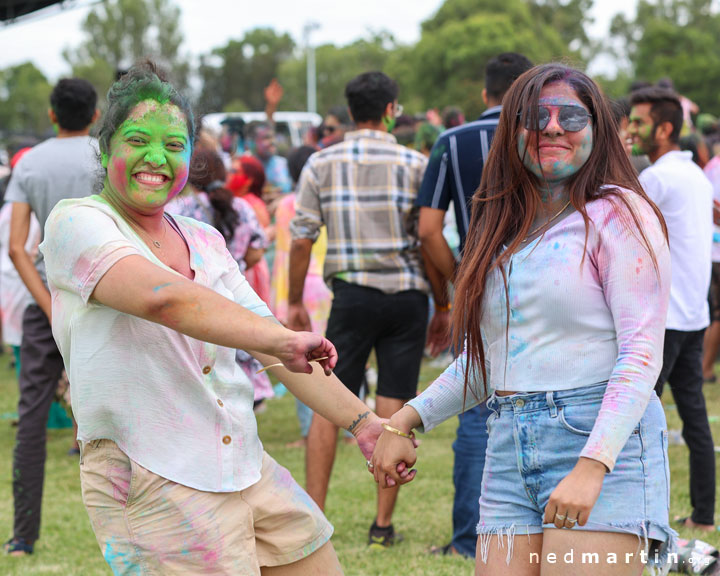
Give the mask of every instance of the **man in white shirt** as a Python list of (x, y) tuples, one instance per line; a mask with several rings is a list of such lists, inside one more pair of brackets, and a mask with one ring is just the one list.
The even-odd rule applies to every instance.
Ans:
[(646, 153), (653, 164), (641, 173), (640, 181), (648, 195), (659, 207), (667, 223), (672, 265), (671, 295), (667, 317), (662, 370), (655, 390), (660, 397), (665, 382), (669, 382), (683, 425), (683, 436), (690, 452), (690, 497), (693, 511), (691, 516), (680, 520), (685, 526), (714, 532), (715, 480), (715, 455), (703, 391), (702, 357), (704, 332), (709, 324), (708, 294), (711, 270), (711, 250), (713, 233), (712, 210), (712, 186), (699, 167), (693, 163), (691, 153), (680, 151), (678, 140), (683, 121), (682, 107), (678, 96), (672, 91), (656, 87), (648, 87), (632, 93), (629, 132), (633, 139), (633, 144)]

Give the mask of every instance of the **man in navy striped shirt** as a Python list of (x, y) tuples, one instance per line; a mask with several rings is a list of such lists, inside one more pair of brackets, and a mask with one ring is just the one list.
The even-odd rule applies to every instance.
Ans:
[[(486, 67), (485, 87), (482, 93), (483, 100), (488, 108), (478, 120), (449, 130), (440, 136), (433, 147), (416, 203), (420, 207), (419, 236), (427, 255), (447, 281), (452, 280), (456, 266), (456, 260), (442, 233), (444, 217), (452, 200), (462, 251), (470, 221), (471, 199), (481, 180), (482, 172), (500, 116), (502, 98), (517, 77), (532, 67), (532, 63), (522, 55), (514, 53), (503, 53), (490, 60)], [(460, 415), (456, 441), (453, 445), (455, 456), (453, 476), (455, 491), (453, 511), (453, 537), (448, 545), (433, 548), (432, 553), (453, 554), (474, 557), (477, 537), (476, 529), (479, 519), (479, 499), (487, 442), (486, 424), (488, 409), (482, 404)], [(449, 308), (435, 310), (436, 317), (430, 330), (448, 326)], [(446, 315), (445, 322), (437, 316)]]

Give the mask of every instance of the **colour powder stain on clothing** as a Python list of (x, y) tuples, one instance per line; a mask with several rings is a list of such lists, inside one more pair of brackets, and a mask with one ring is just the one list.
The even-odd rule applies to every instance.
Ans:
[(111, 541), (106, 541), (104, 557), (114, 574), (128, 576), (140, 575), (141, 571), (139, 566), (126, 558), (127, 553), (114, 550), (113, 546)]

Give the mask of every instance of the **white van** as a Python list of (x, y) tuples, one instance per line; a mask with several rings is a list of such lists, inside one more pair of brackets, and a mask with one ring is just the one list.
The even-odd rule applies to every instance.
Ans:
[[(310, 128), (319, 126), (323, 120), (319, 114), (310, 112), (279, 112), (272, 114), (275, 125), (276, 143), (279, 153), (284, 155), (289, 149), (303, 145), (305, 135)], [(266, 112), (232, 112), (230, 113), (211, 113), (202, 117), (203, 126), (217, 135), (221, 134), (228, 120), (240, 120), (247, 125), (257, 122), (267, 122)]]

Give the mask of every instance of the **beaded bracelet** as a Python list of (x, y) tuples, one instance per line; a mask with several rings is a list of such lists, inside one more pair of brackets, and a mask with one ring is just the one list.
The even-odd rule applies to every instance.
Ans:
[(398, 429), (393, 427), (386, 423), (383, 423), (382, 426), (386, 431), (393, 433), (399, 436), (413, 440), (415, 439), (415, 433), (411, 430), (409, 434), (402, 431)]

